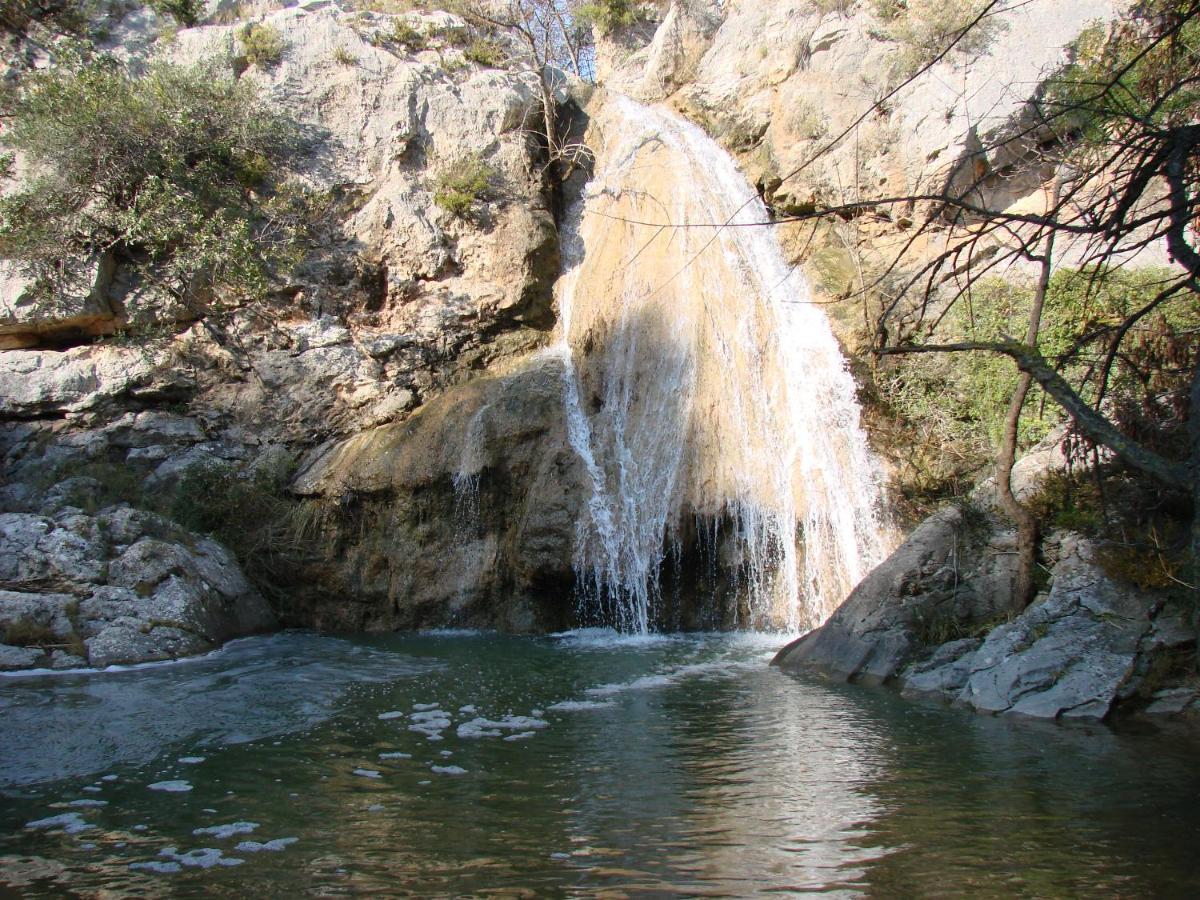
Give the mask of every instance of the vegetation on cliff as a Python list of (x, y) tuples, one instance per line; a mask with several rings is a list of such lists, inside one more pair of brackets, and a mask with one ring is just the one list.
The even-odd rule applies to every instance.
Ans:
[(272, 267), (291, 236), (284, 223), (267, 215), (261, 200), (262, 187), (293, 148), (295, 136), (285, 119), (259, 101), (252, 86), (208, 66), (155, 65), (144, 76), (133, 76), (109, 59), (99, 59), (74, 65), (62, 65), (27, 76), (11, 108), (11, 124), (2, 140), (23, 157), (30, 175), (0, 202), (0, 254), (21, 264), (49, 303), (59, 289), (105, 257), (139, 274), (178, 300), (204, 305), (219, 296), (223, 303), (263, 295)]

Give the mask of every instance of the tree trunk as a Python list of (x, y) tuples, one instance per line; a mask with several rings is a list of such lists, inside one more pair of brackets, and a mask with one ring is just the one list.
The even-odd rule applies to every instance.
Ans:
[[(1017, 610), (1024, 609), (1034, 596), (1034, 579), (1040, 534), (1039, 523), (1034, 515), (1014, 495), (1011, 482), (1012, 469), (1015, 463), (1020, 420), (1024, 404), (1034, 379), (1030, 373), (1022, 371), (1011, 399), (1005, 422), (1003, 435), (997, 458), (995, 474), (1000, 503), (1005, 512), (1017, 527), (1017, 544), (1018, 564), (1013, 593)], [(1053, 234), (1048, 239), (1030, 312), (1025, 341), (1027, 347), (1036, 348), (1039, 335), (1041, 318), (1050, 278), (1053, 247)], [(1057, 186), (1054, 193), (1057, 198)]]

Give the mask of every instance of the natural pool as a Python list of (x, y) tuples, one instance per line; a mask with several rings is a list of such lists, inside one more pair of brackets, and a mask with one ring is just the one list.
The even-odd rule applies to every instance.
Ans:
[(508, 894), (741, 896), (769, 892), (820, 892), (846, 896), (1195, 896), (1200, 889), (1200, 745), (1186, 735), (991, 719), (943, 707), (909, 704), (889, 692), (802, 679), (766, 666), (781, 639), (746, 635), (692, 635), (633, 640), (600, 630), (542, 638), (446, 633), (347, 640), (298, 632), (240, 641), (205, 659), (118, 672), (0, 679), (0, 883), (22, 894), (268, 896)]

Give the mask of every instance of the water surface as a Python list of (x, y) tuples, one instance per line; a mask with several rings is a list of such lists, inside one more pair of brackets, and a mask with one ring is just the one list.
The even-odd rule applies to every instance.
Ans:
[(205, 659), (130, 671), (0, 679), (0, 882), (28, 896), (97, 892), (225, 896), (518, 894), (591, 896), (606, 890), (632, 895), (743, 896), (769, 892), (821, 892), (841, 896), (1190, 896), (1200, 888), (1195, 851), (1200, 844), (1200, 747), (1187, 736), (991, 719), (945, 708), (907, 703), (889, 692), (828, 684), (784, 674), (765, 665), (778, 639), (708, 635), (627, 640), (591, 630), (542, 639), (444, 633), (349, 640), (298, 633), (240, 641)]

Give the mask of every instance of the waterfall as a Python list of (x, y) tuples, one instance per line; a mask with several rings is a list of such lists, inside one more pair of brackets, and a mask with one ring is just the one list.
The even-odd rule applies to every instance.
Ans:
[[(591, 497), (578, 525), (575, 562), (582, 597), (622, 630), (644, 632), (652, 627), (661, 597), (660, 573), (689, 523), (706, 534), (737, 578), (741, 627), (798, 630), (820, 624), (884, 553), (879, 515), (880, 480), (859, 421), (854, 384), (823, 311), (812, 303), (804, 278), (786, 264), (771, 227), (743, 227), (767, 219), (767, 211), (728, 155), (698, 128), (664, 111), (613, 95), (591, 125), (601, 139), (596, 172), (564, 228), (565, 273), (559, 284), (560, 326), (553, 352), (562, 356), (567, 434), (590, 479)], [(730, 227), (670, 227), (728, 222)]]

